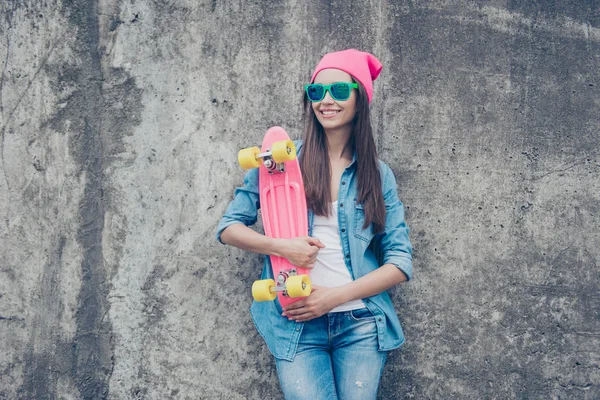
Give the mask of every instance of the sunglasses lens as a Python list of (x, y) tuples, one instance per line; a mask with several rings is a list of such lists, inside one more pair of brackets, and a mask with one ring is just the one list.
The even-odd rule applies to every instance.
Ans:
[(306, 92), (309, 99), (310, 100), (314, 102), (321, 101), (324, 96), (324, 88), (322, 85), (318, 84), (312, 84), (307, 86)]
[(349, 85), (345, 83), (336, 83), (331, 86), (330, 91), (331, 94), (334, 99), (342, 101), (347, 100), (350, 96), (351, 89), (350, 85)]

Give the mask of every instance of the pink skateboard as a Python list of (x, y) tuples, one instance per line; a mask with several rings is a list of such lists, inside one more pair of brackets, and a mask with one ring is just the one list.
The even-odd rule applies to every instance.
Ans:
[[(279, 127), (272, 127), (265, 134), (262, 145), (262, 150), (257, 147), (244, 149), (239, 152), (238, 160), (243, 169), (259, 168), (259, 185), (261, 209), (265, 234), (273, 238), (289, 238), (307, 236), (308, 232), (307, 209), (303, 181), (296, 154), (295, 146), (283, 128)], [(252, 288), (253, 297), (257, 301), (265, 301), (274, 300), (278, 295), (281, 306), (284, 307), (310, 294), (312, 289), (307, 269), (296, 267), (283, 257), (270, 256), (274, 279), (255, 281)]]

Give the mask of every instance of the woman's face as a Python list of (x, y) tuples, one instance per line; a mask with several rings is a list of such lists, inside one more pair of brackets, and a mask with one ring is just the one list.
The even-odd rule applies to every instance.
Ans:
[[(321, 124), (325, 131), (338, 129), (344, 127), (352, 128), (352, 122), (356, 113), (356, 106), (357, 90), (352, 88), (350, 96), (347, 100), (343, 101), (334, 100), (328, 90), (324, 98), (319, 102), (312, 102), (312, 108), (318, 120)], [(336, 82), (353, 82), (352, 77), (346, 72), (336, 69), (324, 69), (317, 74), (313, 83), (330, 84)]]

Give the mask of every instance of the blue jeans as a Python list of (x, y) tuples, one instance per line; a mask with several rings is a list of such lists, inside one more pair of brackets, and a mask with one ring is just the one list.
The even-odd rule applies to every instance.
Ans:
[(357, 310), (327, 314), (305, 323), (300, 339), (294, 361), (275, 359), (282, 390), (286, 400), (325, 400), (334, 399), (347, 400), (358, 399), (363, 400), (376, 399), (380, 379), (387, 356), (387, 352), (378, 350), (377, 328), (374, 316), (367, 308)]

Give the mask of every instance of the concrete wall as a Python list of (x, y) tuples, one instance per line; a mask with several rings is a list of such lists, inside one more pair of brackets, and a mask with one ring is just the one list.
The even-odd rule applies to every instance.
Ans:
[(235, 161), (238, 149), (259, 143), (268, 126), (281, 125), (295, 138), (301, 137), (300, 91), (321, 54), (351, 46), (375, 53), (386, 66), (376, 84), (372, 113), (380, 157), (395, 171), (415, 247), (415, 280), (393, 290), (393, 298), (406, 331), (407, 345), (391, 354), (380, 386), (382, 399), (595, 399), (600, 398), (600, 79), (600, 5), (595, 1), (402, 1), (84, 0), (44, 1), (10, 0), (0, 4), (0, 398), (223, 399), (281, 398), (273, 360), (250, 322), (250, 286), (261, 270), (260, 257), (215, 243), (215, 227), (243, 174)]

